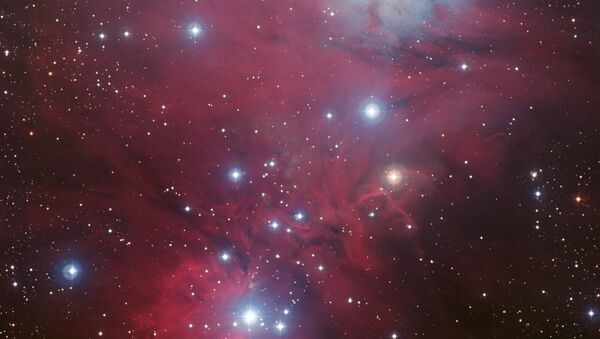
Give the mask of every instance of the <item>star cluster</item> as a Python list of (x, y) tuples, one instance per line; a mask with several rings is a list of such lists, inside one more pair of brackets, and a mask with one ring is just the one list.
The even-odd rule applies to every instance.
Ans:
[(0, 335), (4, 337), (107, 338), (588, 338), (600, 334), (600, 259), (599, 192), (600, 107), (596, 93), (600, 90), (598, 4), (592, 1), (517, 2), (453, 0), (367, 0), (122, 2), (109, 0), (104, 2), (38, 1), (16, 2), (0, 12), (2, 59), (0, 171), (1, 259)]

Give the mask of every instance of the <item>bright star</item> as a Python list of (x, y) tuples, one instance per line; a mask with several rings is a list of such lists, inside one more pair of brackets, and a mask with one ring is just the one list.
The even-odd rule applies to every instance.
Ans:
[(68, 280), (72, 280), (76, 279), (79, 273), (79, 271), (78, 267), (74, 264), (69, 264), (65, 266), (64, 265), (62, 273), (64, 278)]
[(294, 216), (295, 220), (299, 221), (303, 220), (305, 216), (304, 215), (302, 212), (297, 212)]
[(221, 259), (224, 261), (228, 261), (230, 257), (229, 257), (228, 253), (224, 253), (221, 255)]
[(104, 38), (105, 40), (106, 35), (104, 33), (100, 33), (99, 36), (99, 38), (103, 40)]
[(541, 195), (541, 193), (539, 190), (535, 192), (535, 196), (538, 197), (542, 196)]
[(202, 29), (197, 25), (193, 25), (189, 30), (189, 31), (193, 37), (198, 36), (202, 31)]
[(284, 330), (286, 326), (282, 322), (278, 322), (275, 326), (277, 330), (281, 332), (282, 330), (283, 332), (283, 328)]
[(270, 227), (274, 229), (277, 229), (279, 227), (279, 223), (275, 221), (274, 221), (270, 223)]
[(460, 67), (463, 71), (466, 71), (469, 67), (470, 66), (465, 63), (462, 63)]
[(191, 209), (191, 207), (189, 206), (185, 206), (184, 210), (187, 212), (189, 212)]
[(596, 313), (592, 310), (591, 309), (588, 313), (589, 318), (590, 317), (593, 317), (595, 314)]
[(393, 169), (387, 172), (386, 178), (387, 182), (391, 185), (396, 185), (400, 183), (402, 179), (402, 175), (401, 175), (400, 171), (396, 170), (397, 169)]
[(258, 319), (258, 314), (251, 308), (244, 312), (243, 317), (244, 322), (249, 326), (250, 326), (256, 323)]
[(240, 180), (243, 174), (242, 171), (236, 168), (233, 168), (229, 173), (230, 178), (234, 181), (236, 181), (236, 182)]
[(333, 114), (329, 112), (326, 114), (326, 118), (330, 120), (333, 118)]
[(366, 117), (371, 120), (377, 119), (380, 115), (381, 113), (380, 109), (378, 105), (374, 103), (369, 103), (369, 104), (365, 106), (364, 113), (365, 117)]

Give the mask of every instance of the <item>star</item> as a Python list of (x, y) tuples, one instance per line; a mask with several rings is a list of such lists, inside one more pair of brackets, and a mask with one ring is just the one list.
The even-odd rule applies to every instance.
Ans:
[(279, 227), (279, 223), (277, 221), (273, 221), (269, 224), (271, 228), (276, 229)]
[(104, 33), (100, 33), (99, 36), (100, 39), (103, 40), (105, 39), (106, 35)]
[(326, 117), (329, 121), (330, 120), (333, 118), (333, 114), (331, 112), (327, 112), (329, 113), (326, 113)]
[(364, 112), (364, 116), (368, 119), (370, 120), (374, 120), (376, 119), (380, 116), (381, 112), (381, 111), (378, 105), (374, 103), (370, 103), (365, 106)]
[(392, 169), (391, 171), (390, 169), (386, 175), (386, 180), (390, 185), (394, 186), (400, 183), (402, 179), (402, 177), (401, 172), (395, 169)]
[(256, 311), (255, 311), (251, 308), (250, 308), (244, 312), (243, 317), (244, 322), (249, 326), (250, 326), (254, 325), (257, 321), (258, 319), (258, 315)]
[(79, 273), (79, 268), (73, 263), (64, 266), (62, 272), (64, 278), (68, 280), (74, 280), (78, 277)]
[(462, 63), (460, 66), (461, 70), (466, 71), (469, 67), (470, 66), (465, 63)]
[(275, 326), (276, 329), (280, 332), (282, 332), (285, 328), (286, 327), (284, 323), (280, 322), (277, 322)]
[(592, 310), (589, 310), (588, 315), (590, 318), (594, 316), (595, 314), (596, 313)]
[(195, 24), (194, 25), (193, 24), (189, 30), (190, 34), (194, 37), (198, 36), (202, 31), (201, 27)]
[(125, 37), (129, 37), (130, 36), (130, 32), (128, 31), (124, 31), (123, 36)]
[(294, 215), (294, 219), (298, 221), (302, 221), (305, 217), (305, 216), (302, 212), (298, 212)]
[(224, 261), (228, 261), (230, 257), (228, 253), (224, 252), (226, 253), (224, 253), (221, 255), (221, 259)]
[(242, 171), (240, 169), (236, 168), (230, 170), (229, 175), (230, 179), (235, 182), (239, 181), (243, 175)]

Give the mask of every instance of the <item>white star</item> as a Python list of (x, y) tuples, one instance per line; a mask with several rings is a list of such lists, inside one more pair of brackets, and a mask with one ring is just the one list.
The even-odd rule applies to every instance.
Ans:
[(106, 35), (104, 33), (100, 33), (99, 36), (99, 38), (103, 40), (104, 38), (105, 40)]
[(126, 31), (123, 33), (124, 37), (129, 37), (130, 36), (130, 32), (128, 31)]
[(228, 253), (224, 253), (221, 255), (221, 259), (224, 261), (228, 261), (229, 259), (230, 258)]
[(469, 67), (470, 66), (465, 63), (462, 63), (460, 67), (462, 69), (460, 70), (466, 71)]
[(64, 278), (69, 280), (73, 280), (78, 277), (79, 271), (79, 270), (76, 265), (72, 264), (67, 264), (63, 269), (63, 274)]
[(593, 317), (595, 314), (596, 313), (592, 310), (591, 309), (588, 313), (589, 318), (590, 317)]
[(250, 326), (256, 323), (258, 319), (258, 314), (251, 308), (244, 312), (243, 317), (244, 322), (249, 326)]
[(284, 328), (285, 330), (285, 324), (281, 323), (283, 322), (278, 322), (275, 327), (276, 327), (276, 328), (279, 332), (283, 331)]
[(295, 220), (300, 221), (304, 219), (304, 214), (301, 212), (297, 212), (294, 216)]
[(371, 120), (377, 119), (380, 115), (381, 112), (379, 106), (373, 103), (371, 103), (365, 106), (364, 114), (365, 116), (366, 117)]
[(193, 25), (189, 30), (189, 31), (192, 35), (193, 36), (198, 36), (202, 31), (202, 29), (197, 25)]
[(230, 179), (235, 182), (236, 182), (242, 179), (243, 173), (240, 169), (236, 168), (232, 169), (231, 169), (229, 173)]

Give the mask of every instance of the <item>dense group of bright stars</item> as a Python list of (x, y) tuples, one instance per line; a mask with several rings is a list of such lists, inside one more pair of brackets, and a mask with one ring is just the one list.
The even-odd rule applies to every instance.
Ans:
[[(368, 124), (376, 124), (382, 121), (386, 112), (382, 109), (380, 101), (375, 101), (372, 97), (360, 108), (360, 115)], [(240, 319), (233, 322), (233, 327), (239, 327), (241, 324), (249, 330), (256, 326), (261, 327), (267, 326), (256, 308), (250, 306), (242, 311)], [(402, 173), (396, 167), (383, 171), (385, 179), (384, 183), (388, 185), (388, 189), (393, 189), (402, 182)], [(79, 277), (80, 271), (76, 263), (70, 263), (62, 268), (62, 277), (68, 281), (73, 282)], [(230, 182), (234, 184), (241, 183), (246, 175), (245, 171), (238, 167), (232, 167), (227, 172), (227, 177)], [(197, 24), (193, 23), (188, 25), (187, 32), (192, 39), (198, 38), (203, 32), (202, 28)], [(283, 333), (287, 326), (283, 320), (278, 320), (272, 325), (273, 329), (279, 333)], [(299, 209), (292, 216), (296, 222), (304, 222), (306, 218), (306, 214), (303, 210)], [(221, 262), (225, 263), (229, 262), (232, 258), (231, 254), (227, 251), (223, 251), (219, 254)], [(274, 230), (278, 229), (281, 225), (277, 220), (268, 221), (268, 227)], [(272, 159), (265, 163), (266, 167), (272, 168), (276, 166), (276, 161)], [(194, 209), (190, 204), (183, 207), (184, 212), (189, 213)], [(333, 113), (327, 111), (324, 117), (328, 120), (334, 119)], [(97, 34), (101, 41), (107, 39), (107, 35), (104, 32)], [(125, 31), (121, 34), (126, 38), (131, 36), (130, 31)], [(321, 272), (326, 268), (321, 263), (316, 269)], [(289, 311), (286, 307), (283, 312), (284, 316), (289, 316)], [(352, 303), (353, 299), (349, 296), (348, 303)], [(287, 233), (291, 233), (291, 228), (286, 228)], [(397, 334), (392, 334), (390, 338), (396, 338)], [(462, 70), (467, 70), (464, 66)], [(189, 328), (193, 327), (191, 323)]]
[[(259, 329), (271, 330), (279, 334), (284, 334), (293, 328), (292, 314), (287, 307), (270, 311), (259, 303), (241, 303), (234, 313), (230, 323), (233, 328), (244, 331), (255, 331)], [(392, 108), (383, 101), (372, 96), (367, 98), (355, 107), (356, 119), (362, 123), (365, 128), (375, 128), (393, 113)], [(404, 184), (411, 180), (410, 173), (402, 164), (389, 164), (378, 165), (378, 181), (382, 190), (401, 190)], [(310, 222), (313, 213), (308, 206), (294, 206), (289, 216), (291, 221), (281, 217), (265, 220), (263, 225), (274, 234), (293, 233), (293, 227), (287, 223), (301, 224)], [(55, 279), (70, 286), (83, 282), (82, 278), (89, 273), (84, 262), (71, 260), (64, 262), (55, 269)], [(256, 175), (243, 164), (234, 162), (219, 169), (219, 178), (234, 188), (241, 187)], [(552, 194), (539, 179), (543, 176), (542, 170), (535, 170), (523, 176), (532, 182), (527, 192), (533, 202), (540, 203)], [(183, 33), (183, 40), (192, 43), (200, 42), (204, 34), (212, 32), (196, 22), (192, 22), (179, 28)], [(223, 246), (213, 254), (219, 265), (226, 267), (239, 260), (235, 248)], [(97, 31), (91, 35), (102, 43), (113, 38), (135, 39), (135, 32), (125, 29), (119, 32)], [(455, 63), (450, 67), (452, 72), (466, 73), (475, 71), (478, 64), (470, 60)], [(185, 201), (177, 207), (178, 213), (189, 214), (199, 209), (193, 201)], [(330, 123), (337, 118), (337, 111), (321, 111), (319, 118)], [(264, 167), (268, 169), (277, 168), (281, 159), (265, 157)], [(318, 261), (313, 269), (319, 272), (332, 270), (334, 266)], [(590, 318), (595, 318), (597, 309), (592, 306), (581, 313)], [(357, 295), (344, 298), (343, 303), (352, 304), (357, 302)], [(401, 337), (394, 329), (389, 329), (388, 337), (394, 339)], [(572, 199), (577, 203), (582, 203), (585, 198), (578, 194)], [(368, 218), (376, 218), (376, 211), (372, 210), (367, 212)], [(15, 288), (20, 288), (20, 282), (16, 279), (10, 284)], [(103, 331), (97, 331), (99, 337), (107, 334)], [(480, 294), (484, 298), (488, 297), (487, 291)], [(407, 223), (406, 228), (410, 230), (414, 227)], [(188, 327), (193, 328), (195, 324), (189, 323)], [(8, 56), (10, 51), (6, 50), (4, 54)], [(255, 26), (260, 29), (260, 25)]]
[[(255, 306), (249, 306), (240, 312), (240, 316), (232, 323), (233, 327), (244, 326), (249, 332), (255, 327), (267, 327), (264, 318)], [(371, 97), (367, 99), (360, 110), (360, 114), (363, 120), (370, 124), (376, 124), (385, 119), (386, 110), (383, 109), (380, 102)], [(81, 270), (78, 263), (70, 262), (62, 267), (58, 275), (71, 284), (75, 283), (80, 278)], [(403, 180), (403, 173), (395, 166), (383, 171), (384, 182), (389, 189), (395, 189)], [(244, 170), (238, 167), (232, 167), (227, 172), (227, 177), (231, 183), (241, 183), (246, 175)], [(202, 27), (194, 22), (187, 26), (187, 33), (191, 39), (199, 38), (203, 31)], [(273, 329), (279, 333), (283, 333), (287, 326), (283, 320), (276, 320), (272, 325)], [(297, 210), (293, 215), (293, 219), (297, 222), (305, 222), (306, 216), (302, 210)], [(222, 251), (219, 256), (224, 264), (233, 259), (229, 251)], [(266, 225), (275, 231), (281, 226), (280, 222), (271, 219)], [(276, 167), (276, 161), (272, 159), (265, 162), (265, 166), (271, 168)], [(468, 71), (471, 67), (466, 63), (461, 63), (458, 68), (462, 71)], [(108, 34), (101, 32), (97, 34), (100, 40), (108, 40)], [(541, 189), (536, 189), (533, 196), (538, 200), (542, 195)], [(532, 180), (537, 180), (540, 172), (534, 171), (530, 173)], [(324, 117), (328, 120), (332, 120), (335, 115), (331, 112), (326, 112)], [(121, 33), (123, 37), (128, 38), (132, 36), (131, 31), (126, 30)], [(183, 209), (186, 213), (191, 212), (193, 207), (187, 204)], [(595, 316), (595, 311), (591, 308), (586, 314), (591, 318)], [(398, 333), (392, 332), (389, 337), (393, 339), (398, 338)], [(286, 307), (282, 312), (284, 316), (289, 316), (289, 311)], [(326, 268), (321, 264), (317, 266), (317, 270), (322, 271)], [(349, 296), (346, 302), (350, 304), (355, 301)], [(12, 285), (17, 288), (20, 284), (15, 280)], [(577, 196), (575, 201), (580, 202), (582, 197)], [(374, 217), (375, 213), (371, 211), (368, 217)], [(103, 332), (99, 331), (97, 335), (102, 336)], [(411, 224), (407, 226), (408, 230), (412, 228)], [(291, 228), (287, 228), (287, 232), (291, 232)], [(188, 324), (191, 329), (193, 324)], [(483, 293), (484, 298), (487, 293)]]

